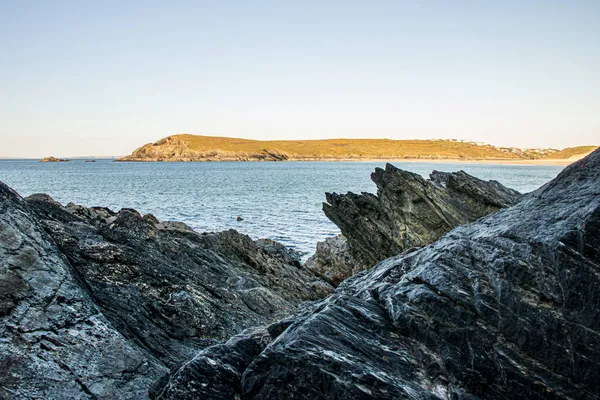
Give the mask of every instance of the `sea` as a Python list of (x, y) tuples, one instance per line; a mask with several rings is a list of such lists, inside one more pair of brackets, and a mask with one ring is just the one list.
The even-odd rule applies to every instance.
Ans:
[[(267, 238), (275, 240), (301, 253), (304, 260), (315, 252), (317, 242), (339, 234), (339, 229), (325, 217), (322, 208), (326, 192), (376, 192), (376, 187), (369, 175), (377, 168), (384, 168), (386, 162), (244, 162), (130, 163), (114, 162), (108, 158), (92, 162), (81, 160), (59, 163), (42, 163), (38, 160), (0, 160), (0, 180), (17, 191), (23, 197), (36, 193), (45, 193), (64, 204), (71, 202), (87, 206), (104, 206), (112, 209), (133, 208), (143, 214), (151, 213), (161, 220), (183, 221), (197, 231), (206, 232), (234, 229), (255, 238)], [(524, 193), (534, 190), (556, 176), (565, 166), (513, 165), (462, 163), (392, 162), (396, 167), (427, 176), (434, 170), (451, 172), (461, 170), (485, 180), (493, 179)]]

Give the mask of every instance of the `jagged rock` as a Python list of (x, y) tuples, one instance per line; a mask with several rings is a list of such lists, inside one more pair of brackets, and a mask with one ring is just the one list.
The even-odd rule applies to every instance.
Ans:
[(99, 306), (102, 312), (121, 333), (168, 366), (189, 358), (203, 348), (227, 339), (249, 327), (268, 324), (294, 312), (300, 302), (326, 297), (333, 288), (300, 265), (299, 256), (278, 243), (266, 240), (255, 241), (233, 230), (217, 233), (199, 234), (183, 223), (161, 222), (151, 215), (141, 216), (136, 210), (124, 209), (117, 213), (106, 208), (96, 207), (89, 208), (70, 204), (64, 207), (47, 196), (34, 195), (26, 199), (47, 231)]
[[(430, 175), (431, 180), (426, 180), (417, 174), (401, 170), (388, 163), (384, 169), (377, 168), (371, 177), (377, 186), (377, 196), (369, 193), (355, 194), (350, 192), (344, 195), (333, 193), (326, 193), (327, 203), (323, 203), (323, 211), (328, 218), (338, 226), (346, 239), (351, 258), (355, 260), (344, 275), (343, 269), (338, 268), (335, 259), (329, 262), (335, 266), (335, 272), (321, 272), (325, 277), (335, 273), (338, 280), (349, 277), (357, 271), (369, 268), (380, 261), (414, 247), (422, 246), (431, 243), (447, 232), (456, 227), (516, 203), (521, 195), (516, 191), (505, 187), (496, 181), (483, 181), (462, 171), (451, 173), (435, 171)], [(312, 268), (321, 271), (326, 270), (328, 261), (324, 260)]]
[(339, 235), (317, 243), (315, 254), (306, 261), (305, 266), (314, 273), (335, 286), (345, 279), (364, 269), (364, 266), (354, 258), (348, 249), (347, 241), (343, 235)]
[[(291, 318), (291, 324), (280, 336), (245, 332), (222, 346), (206, 349), (196, 360), (175, 370), (153, 390), (154, 397), (164, 399), (209, 398), (210, 389), (222, 385), (231, 389), (218, 398), (267, 399), (514, 399), (600, 399), (600, 149), (586, 158), (568, 167), (554, 180), (522, 199), (518, 204), (453, 230), (431, 245), (382, 261), (373, 268), (343, 282), (332, 296), (312, 305)], [(256, 336), (270, 342), (258, 355), (256, 345), (239, 345), (245, 341), (257, 342)]]
[(72, 273), (70, 266), (37, 221), (26, 202), (4, 184), (0, 184), (0, 399), (136, 399), (145, 397), (149, 386), (168, 370), (160, 362), (134, 345), (110, 324)]

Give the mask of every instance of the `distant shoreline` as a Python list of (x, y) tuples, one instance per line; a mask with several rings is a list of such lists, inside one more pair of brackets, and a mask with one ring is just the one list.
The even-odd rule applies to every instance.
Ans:
[(598, 146), (581, 146), (562, 149), (538, 148), (526, 149), (507, 147), (496, 147), (491, 145), (451, 140), (423, 140), (355, 139), (291, 140), (278, 140), (262, 141), (237, 138), (181, 134), (169, 136), (154, 143), (148, 143), (135, 150), (129, 155), (116, 160), (130, 162), (146, 161), (157, 162), (277, 161), (346, 161), (379, 162), (383, 161), (402, 162), (457, 163), (517, 164), (528, 165), (567, 165), (595, 150)]
[[(552, 160), (552, 159), (521, 160), (511, 159), (468, 159), (450, 158), (446, 159), (434, 158), (430, 159), (422, 158), (366, 158), (362, 159), (352, 158), (340, 159), (336, 158), (326, 159), (297, 159), (276, 161), (270, 160), (193, 160), (186, 161), (182, 160), (120, 160), (117, 157), (113, 158), (99, 158), (95, 160), (124, 163), (204, 163), (225, 162), (229, 163), (242, 162), (267, 162), (271, 163), (282, 162), (355, 162), (379, 162), (402, 163), (422, 163), (445, 164), (474, 164), (497, 165), (547, 166), (567, 166), (579, 159)], [(40, 158), (0, 158), (0, 161), (40, 161)], [(75, 161), (86, 161), (88, 160), (72, 158)]]
[[(469, 164), (485, 164), (504, 165), (502, 164), (513, 165), (533, 166), (537, 165), (558, 166), (566, 166), (571, 164), (579, 159), (567, 160), (538, 159), (534, 160), (518, 160), (512, 159), (508, 160), (496, 159), (485, 159), (479, 160), (467, 159), (424, 159), (391, 159), (386, 161), (393, 162), (420, 163), (443, 163), (462, 164), (460, 163)], [(384, 161), (382, 160), (355, 160), (358, 161), (364, 161), (369, 162)]]
[(322, 159), (306, 159), (270, 160), (120, 160), (116, 159), (115, 162), (126, 163), (204, 163), (225, 162), (229, 163), (242, 162), (266, 162), (270, 163), (307, 162), (379, 162), (402, 163), (421, 163), (452, 164), (469, 164), (508, 165), (539, 166), (543, 165), (550, 166), (567, 166), (579, 159), (560, 160), (544, 159), (529, 160), (507, 159), (464, 159), (452, 158), (446, 159), (434, 158), (430, 159), (422, 158), (366, 158), (362, 159), (352, 158), (326, 158)]

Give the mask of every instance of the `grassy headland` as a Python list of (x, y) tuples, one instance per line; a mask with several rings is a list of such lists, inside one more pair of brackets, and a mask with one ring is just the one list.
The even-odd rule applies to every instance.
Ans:
[(116, 161), (284, 161), (359, 160), (467, 160), (480, 161), (572, 160), (585, 156), (594, 150), (597, 146), (586, 146), (563, 149), (527, 149), (509, 148), (451, 140), (401, 140), (379, 139), (348, 139), (260, 141), (244, 139), (181, 134), (167, 137), (156, 142), (147, 144), (137, 149), (130, 155)]

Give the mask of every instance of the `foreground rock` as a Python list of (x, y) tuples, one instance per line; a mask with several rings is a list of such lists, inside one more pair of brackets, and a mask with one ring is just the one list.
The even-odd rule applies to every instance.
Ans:
[(218, 233), (200, 234), (181, 223), (161, 223), (151, 215), (141, 216), (136, 210), (124, 209), (117, 213), (105, 208), (87, 208), (71, 204), (64, 207), (45, 195), (35, 195), (26, 199), (45, 229), (68, 260), (77, 276), (85, 285), (103, 313), (117, 329), (167, 366), (193, 356), (200, 349), (226, 339), (248, 327), (267, 324), (294, 312), (300, 302), (319, 299), (330, 293), (331, 287), (300, 265), (297, 255), (280, 244), (269, 240), (255, 241), (233, 230)]
[(162, 364), (131, 343), (129, 339), (112, 326), (74, 275), (69, 264), (55, 247), (34, 216), (25, 201), (0, 182), (0, 399), (70, 399), (93, 398), (112, 399), (145, 398), (148, 387), (167, 370)]
[(302, 399), (438, 399), (508, 399), (512, 398), (597, 399), (600, 393), (600, 149), (567, 168), (553, 181), (527, 196), (514, 206), (455, 229), (433, 244), (382, 262), (372, 269), (344, 282), (331, 297), (313, 305), (282, 324), (288, 327), (280, 335), (276, 329), (246, 331), (222, 345), (206, 349), (190, 362), (175, 370), (153, 390), (153, 397), (163, 399), (230, 398), (257, 399), (289, 398)]
[(269, 324), (294, 312), (302, 301), (322, 298), (331, 292), (331, 287), (300, 265), (297, 254), (270, 240), (255, 241), (234, 231), (206, 234), (198, 234), (182, 223), (162, 222), (150, 215), (142, 216), (134, 210), (125, 209), (117, 213), (102, 207), (87, 208), (71, 204), (65, 207), (45, 195), (34, 195), (24, 200), (0, 182), (0, 398), (29, 399), (130, 399), (146, 398), (149, 387), (168, 371), (167, 367), (191, 357), (205, 347), (214, 345), (251, 326)]
[[(345, 256), (339, 250), (340, 246), (332, 248), (330, 244), (324, 243), (310, 266), (312, 270), (323, 276), (332, 276), (332, 282), (336, 283), (389, 257), (394, 256), (406, 250), (431, 243), (452, 229), (508, 206), (515, 204), (521, 196), (517, 191), (507, 188), (496, 181), (483, 181), (462, 171), (451, 173), (434, 171), (428, 181), (417, 174), (401, 170), (387, 163), (385, 170), (377, 168), (371, 177), (378, 187), (377, 195), (366, 193), (358, 194), (350, 193), (344, 194), (326, 193), (327, 202), (322, 205), (327, 217), (338, 226), (346, 239), (349, 255)], [(345, 258), (349, 260), (345, 271), (336, 259)]]

